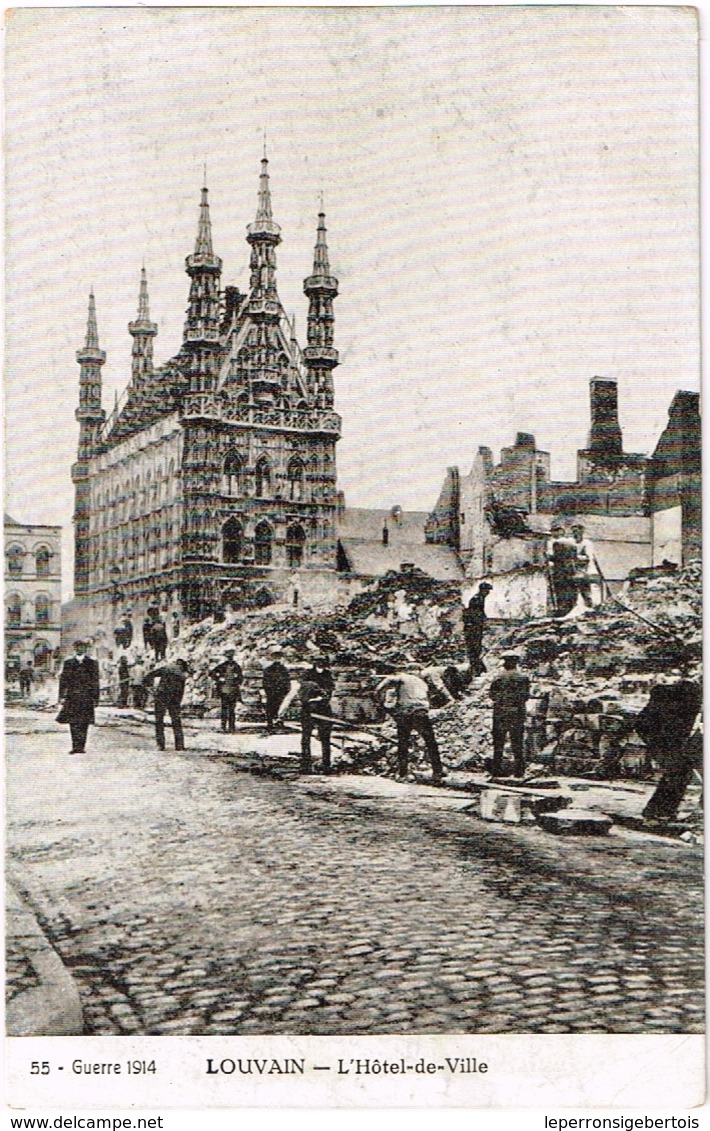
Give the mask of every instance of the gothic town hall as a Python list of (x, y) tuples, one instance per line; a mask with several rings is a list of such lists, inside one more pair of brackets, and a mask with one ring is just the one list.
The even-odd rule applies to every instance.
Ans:
[(165, 365), (154, 365), (153, 348), (158, 325), (150, 320), (147, 273), (141, 272), (137, 318), (128, 325), (132, 344), (131, 381), (108, 420), (102, 405), (101, 369), (107, 354), (100, 348), (94, 294), (90, 296), (86, 342), (77, 353), (80, 372), (78, 456), (72, 470), (75, 493), (75, 598), (87, 628), (100, 626), (122, 609), (138, 615), (158, 598), (162, 608), (190, 620), (223, 610), (316, 593), (332, 584), (336, 563), (336, 445), (342, 421), (333, 410), (333, 370), (337, 366), (333, 306), (339, 283), (330, 273), (324, 213), (318, 216), (313, 268), (303, 284), (308, 303), (307, 344), (302, 350), (280, 301), (276, 284), (276, 252), (282, 236), (272, 216), (267, 158), (262, 161), (256, 218), (247, 228), (250, 262), (249, 294), (222, 282), (222, 261), (213, 249), (207, 187), (202, 189), (194, 252), (186, 257), (189, 300), (181, 348)]

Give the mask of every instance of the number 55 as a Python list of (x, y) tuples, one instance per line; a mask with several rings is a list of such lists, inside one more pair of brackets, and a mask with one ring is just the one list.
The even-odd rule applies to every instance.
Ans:
[(39, 1062), (31, 1062), (31, 1074), (49, 1074), (50, 1070), (49, 1062), (41, 1062), (41, 1066)]

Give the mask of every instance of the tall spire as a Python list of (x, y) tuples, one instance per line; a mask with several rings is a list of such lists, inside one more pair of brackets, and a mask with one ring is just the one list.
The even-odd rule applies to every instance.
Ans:
[(197, 237), (195, 247), (195, 256), (201, 256), (212, 257), (213, 253), (211, 227), (208, 198), (208, 189), (204, 185), (201, 191), (201, 198)]
[(147, 275), (144, 265), (141, 269), (141, 275), (139, 293), (138, 320), (150, 321), (148, 292), (147, 283)]
[(153, 369), (153, 338), (157, 335), (158, 325), (150, 320), (148, 290), (146, 269), (142, 266), (140, 281), (137, 319), (129, 323), (128, 328), (133, 338), (132, 357), (132, 379), (134, 386), (138, 387), (142, 381)]
[(309, 306), (307, 330), (307, 346), (304, 352), (304, 358), (309, 374), (309, 391), (317, 407), (332, 409), (334, 397), (332, 371), (338, 364), (338, 351), (333, 348), (334, 317), (333, 302), (338, 293), (338, 280), (331, 275), (326, 238), (325, 213), (321, 209), (319, 213), (312, 275), (304, 280), (304, 291), (309, 299)]
[(314, 259), (313, 276), (318, 276), (325, 277), (330, 276), (330, 269), (326, 239), (325, 215), (324, 211), (320, 211), (318, 215), (318, 222), (316, 243), (314, 251)]
[(95, 298), (92, 287), (89, 298), (89, 303), (86, 334), (85, 341), (85, 349), (89, 350), (92, 349), (97, 350), (99, 346), (95, 301)]
[(102, 392), (101, 369), (106, 359), (106, 355), (99, 345), (94, 294), (92, 289), (89, 299), (87, 326), (84, 347), (77, 351), (76, 358), (80, 366), (79, 389), (79, 404), (75, 412), (75, 416), (80, 425), (77, 458), (72, 467), (72, 477), (75, 487), (74, 529), (75, 533), (75, 593), (79, 594), (87, 590), (89, 582), (90, 494), (89, 465), (91, 458), (100, 452), (102, 445), (101, 434), (106, 415), (102, 407)]
[(280, 226), (273, 221), (268, 169), (268, 160), (265, 155), (261, 161), (261, 170), (259, 184), (256, 221), (248, 226), (249, 237), (256, 236), (261, 237), (265, 236), (275, 238), (275, 242), (280, 242)]
[(275, 316), (281, 314), (277, 309), (278, 299), (275, 280), (276, 262), (275, 249), (281, 241), (280, 226), (273, 220), (268, 171), (268, 160), (264, 155), (261, 164), (256, 221), (247, 227), (247, 240), (252, 249), (250, 260), (250, 309), (253, 314), (259, 311)]
[(191, 392), (205, 392), (211, 389), (216, 378), (217, 356), (219, 352), (220, 297), (220, 281), (222, 261), (213, 251), (207, 187), (202, 187), (197, 236), (194, 253), (186, 258), (186, 270), (191, 280), (186, 322), (184, 326), (183, 345), (189, 356), (189, 387)]

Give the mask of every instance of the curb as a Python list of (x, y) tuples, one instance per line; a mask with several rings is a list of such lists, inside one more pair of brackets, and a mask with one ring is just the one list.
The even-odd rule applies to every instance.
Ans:
[(6, 934), (9, 950), (12, 945), (27, 959), (38, 979), (39, 985), (21, 992), (6, 1005), (6, 1035), (10, 1037), (41, 1036), (64, 1036), (81, 1035), (85, 1031), (82, 1009), (76, 984), (41, 929), (34, 914), (9, 882), (6, 886)]

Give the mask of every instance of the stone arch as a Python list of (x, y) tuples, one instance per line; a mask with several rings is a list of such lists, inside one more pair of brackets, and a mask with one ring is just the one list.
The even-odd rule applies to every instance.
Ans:
[(268, 521), (264, 519), (259, 522), (256, 526), (254, 534), (254, 559), (255, 565), (271, 565), (274, 533), (272, 526)]
[(255, 470), (255, 491), (256, 497), (261, 498), (268, 497), (271, 493), (271, 465), (266, 455), (262, 455), (257, 460)]
[(289, 461), (287, 469), (288, 496), (291, 501), (300, 501), (304, 498), (305, 488), (305, 469), (304, 464), (300, 456), (296, 455)]
[(222, 482), (222, 493), (233, 497), (238, 496), (242, 493), (243, 485), (244, 461), (242, 457), (237, 451), (232, 449), (226, 454), (223, 465)]
[(306, 535), (302, 526), (298, 523), (292, 523), (288, 528), (286, 534), (286, 549), (287, 561), (289, 568), (295, 568), (300, 567), (303, 563)]
[(233, 517), (226, 521), (222, 528), (222, 559), (225, 564), (236, 564), (241, 560), (243, 551), (244, 530), (241, 522)]

